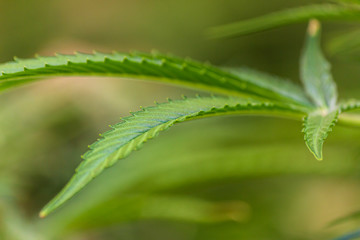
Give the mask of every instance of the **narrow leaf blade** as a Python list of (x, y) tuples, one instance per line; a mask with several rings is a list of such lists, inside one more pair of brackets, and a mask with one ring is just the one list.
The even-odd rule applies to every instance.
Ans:
[[(256, 82), (245, 79), (210, 65), (187, 59), (183, 59), (155, 54), (151, 55), (138, 53), (134, 54), (124, 54), (120, 53), (106, 54), (97, 52), (93, 54), (86, 54), (78, 53), (74, 55), (57, 55), (53, 57), (38, 57), (34, 59), (29, 59), (23, 60), (19, 59), (4, 64), (0, 64), (0, 91), (21, 84), (45, 78), (60, 76), (110, 76), (142, 79), (174, 84), (194, 88), (233, 95), (249, 96), (259, 98), (276, 100), (283, 99), (287, 99), (294, 102), (292, 99), (280, 92), (274, 92), (275, 90), (263, 85), (260, 85)], [(304, 105), (304, 102), (295, 102), (299, 105)]]
[(321, 51), (320, 44), (320, 23), (316, 20), (311, 20), (309, 23), (305, 47), (302, 55), (301, 62), (301, 79), (309, 96), (317, 106), (321, 108), (325, 108), (334, 109), (336, 105), (337, 99), (337, 90), (335, 82), (333, 80), (330, 70), (330, 65), (324, 57)]
[(159, 132), (163, 131), (176, 123), (205, 116), (242, 113), (269, 114), (280, 112), (284, 114), (302, 115), (302, 113), (295, 109), (291, 109), (268, 102), (236, 98), (227, 98), (214, 97), (210, 98), (197, 98), (174, 101), (147, 108), (142, 111), (136, 112), (122, 122), (112, 127), (112, 130), (102, 135), (102, 139), (90, 146), (90, 151), (83, 155), (84, 160), (77, 169), (75, 174), (69, 182), (59, 194), (41, 211), (40, 216), (44, 217), (57, 208), (69, 199), (86, 185), (106, 168), (112, 166), (120, 159), (124, 158), (134, 150), (138, 149), (145, 142), (157, 136)]

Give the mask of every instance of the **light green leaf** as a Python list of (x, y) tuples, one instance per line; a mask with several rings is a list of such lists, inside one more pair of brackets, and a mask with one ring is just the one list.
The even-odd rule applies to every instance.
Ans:
[(265, 73), (252, 69), (245, 67), (240, 68), (228, 68), (228, 72), (229, 71), (237, 76), (242, 79), (246, 79), (247, 81), (252, 82), (257, 85), (270, 90), (276, 94), (278, 94), (278, 98), (282, 98), (287, 100), (291, 100), (297, 103), (303, 103), (303, 105), (308, 105), (308, 106), (312, 105), (307, 96), (301, 87), (293, 83), (289, 80), (285, 79)]
[(237, 98), (225, 98), (213, 97), (211, 98), (197, 98), (172, 101), (152, 107), (146, 108), (142, 111), (137, 112), (126, 118), (119, 124), (112, 126), (112, 130), (105, 133), (99, 141), (90, 146), (90, 151), (83, 155), (84, 160), (77, 169), (75, 174), (70, 181), (58, 195), (41, 211), (40, 216), (45, 216), (64, 203), (106, 168), (111, 166), (119, 160), (127, 156), (134, 150), (138, 149), (144, 142), (155, 137), (160, 132), (170, 127), (175, 123), (206, 116), (242, 113), (253, 114), (272, 114), (277, 113), (284, 116), (301, 116), (302, 114), (299, 110), (293, 109), (268, 102)]
[[(253, 182), (259, 185), (258, 178), (262, 178), (264, 183), (276, 176), (280, 183), (287, 182), (291, 177), (308, 179), (309, 175), (334, 177), (357, 176), (357, 148), (344, 145), (349, 141), (349, 136), (360, 137), (360, 131), (352, 133), (350, 129), (345, 129), (348, 134), (335, 138), (332, 147), (328, 149), (328, 160), (322, 164), (310, 160), (304, 148), (296, 138), (299, 134), (297, 122), (277, 119), (253, 118), (249, 120), (240, 117), (228, 117), (226, 118), (209, 118), (198, 121), (191, 121), (176, 127), (151, 143), (147, 148), (137, 152), (124, 161), (120, 161), (91, 182), (85, 189), (78, 194), (61, 209), (44, 221), (40, 220), (43, 224), (41, 228), (54, 234), (58, 233), (63, 236), (64, 232), (79, 232), (81, 226), (85, 228), (87, 223), (91, 224), (92, 229), (97, 226), (103, 226), (112, 220), (114, 213), (118, 218), (118, 224), (123, 224), (133, 217), (139, 221), (143, 218), (132, 215), (137, 211), (128, 213), (128, 209), (141, 208), (141, 204), (121, 201), (134, 194), (147, 194), (151, 196), (161, 194), (177, 194), (189, 196), (197, 196), (197, 189), (218, 189), (219, 184), (230, 184), (230, 189), (234, 188), (233, 182), (245, 181), (245, 186), (250, 186)], [(243, 193), (238, 191), (249, 189), (240, 187), (231, 197), (224, 195), (216, 197), (216, 201), (225, 201), (243, 199)], [(254, 191), (261, 199), (262, 190)], [(281, 205), (285, 198), (280, 197), (281, 201), (276, 201), (277, 205)], [(255, 219), (258, 213), (253, 213), (251, 219)], [(264, 140), (269, 144), (258, 144)], [(288, 129), (280, 132), (279, 129)], [(336, 160), (342, 157), (342, 161)], [(112, 210), (112, 214), (107, 214)]]
[[(78, 54), (72, 55), (58, 55), (54, 57), (39, 57), (25, 60), (17, 59), (13, 62), (6, 63), (0, 65), (0, 90), (9, 88), (16, 85), (41, 79), (57, 76), (76, 76), (80, 75), (91, 76), (113, 76), (134, 78), (148, 80), (152, 80), (175, 84), (233, 95), (243, 95), (268, 99), (287, 99), (293, 102), (293, 99), (283, 95), (283, 92), (276, 92), (272, 89), (262, 85), (258, 85), (256, 81), (250, 81), (207, 64), (203, 64), (188, 59), (184, 60), (173, 57), (169, 57), (156, 54), (152, 55), (140, 54), (123, 54), (119, 53), (107, 54), (98, 53), (90, 54)], [(309, 105), (309, 103), (305, 103), (303, 98), (299, 105)]]
[(242, 35), (249, 34), (266, 30), (282, 26), (301, 22), (305, 22), (312, 18), (316, 18), (322, 20), (360, 20), (360, 10), (356, 8), (351, 8), (351, 7), (333, 4), (319, 4), (315, 5), (311, 5), (294, 8), (272, 13), (252, 19), (242, 21), (212, 28), (207, 33), (208, 36), (214, 38), (232, 37)]
[(339, 110), (337, 109), (331, 112), (327, 112), (323, 110), (318, 110), (314, 112), (309, 114), (304, 120), (304, 127), (303, 131), (305, 135), (304, 139), (305, 139), (306, 144), (309, 149), (314, 155), (318, 160), (322, 160), (323, 158), (322, 152), (323, 144), (329, 133), (332, 129), (336, 122), (339, 114)]
[[(356, 113), (351, 113), (353, 111), (360, 110), (360, 101), (358, 100), (353, 99), (345, 101), (344, 101), (339, 104), (339, 109), (340, 107), (341, 114), (339, 117), (339, 123), (355, 127), (359, 127), (360, 125), (360, 114)], [(351, 112), (350, 113), (346, 113), (349, 112)]]
[(351, 100), (344, 101), (339, 104), (340, 106), (341, 112), (347, 112), (351, 111), (360, 110), (360, 100), (353, 99), (349, 99)]
[(333, 80), (330, 70), (330, 64), (326, 60), (323, 55), (321, 51), (320, 42), (320, 23), (316, 20), (311, 20), (309, 23), (305, 47), (301, 59), (301, 79), (309, 96), (318, 107), (323, 108), (327, 108), (331, 110), (335, 108), (337, 100), (337, 90), (335, 82)]

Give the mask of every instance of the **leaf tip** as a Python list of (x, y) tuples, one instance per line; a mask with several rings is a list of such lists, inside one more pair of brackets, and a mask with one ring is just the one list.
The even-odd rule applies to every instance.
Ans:
[(323, 160), (322, 149), (322, 144), (319, 146), (313, 146), (306, 138), (305, 136), (305, 142), (308, 148), (313, 155), (318, 161), (322, 161)]
[(44, 218), (48, 215), (48, 212), (44, 209), (40, 211), (39, 216), (39, 217), (43, 219)]
[(322, 161), (323, 159), (322, 148), (322, 144), (317, 147), (314, 148), (316, 149), (310, 148), (310, 150), (313, 154), (315, 158), (319, 161)]
[(322, 153), (316, 153), (318, 154), (314, 154), (315, 158), (319, 161), (322, 161), (323, 159)]
[(316, 19), (312, 19), (309, 21), (308, 30), (307, 30), (309, 35), (312, 36), (313, 36), (317, 35), (320, 30), (320, 22)]

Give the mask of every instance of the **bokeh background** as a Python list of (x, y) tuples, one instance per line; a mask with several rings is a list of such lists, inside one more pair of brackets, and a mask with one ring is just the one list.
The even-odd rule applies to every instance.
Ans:
[[(331, 239), (345, 232), (357, 229), (359, 222), (355, 220), (329, 227), (332, 221), (360, 209), (360, 129), (337, 126), (326, 142), (323, 162), (317, 162), (306, 148), (301, 131), (301, 123), (283, 119), (252, 117), (219, 117), (180, 124), (147, 143), (143, 148), (104, 173), (63, 207), (44, 220), (37, 217), (39, 210), (56, 194), (72, 175), (88, 145), (97, 139), (99, 133), (108, 130), (108, 125), (119, 122), (119, 118), (139, 109), (139, 106), (151, 106), (154, 101), (163, 102), (167, 97), (178, 99), (181, 94), (192, 96), (198, 92), (178, 87), (127, 79), (76, 77), (67, 77), (38, 82), (0, 94), (0, 239), (55, 239), (194, 240), (236, 239), (269, 240)], [(233, 39), (209, 40), (204, 37), (204, 31), (209, 27), (257, 16), (277, 10), (321, 1), (255, 0), (182, 0), (61, 0), (0, 0), (0, 62), (10, 61), (13, 56), (28, 58), (37, 54), (49, 56), (55, 53), (92, 52), (92, 50), (107, 52), (114, 50), (125, 52), (134, 50), (148, 52), (154, 50), (226, 66), (247, 66), (299, 82), (298, 65), (306, 27), (305, 23)], [(323, 42), (324, 50), (333, 67), (333, 73), (342, 98), (359, 97), (360, 88), (359, 45), (355, 40), (351, 51), (342, 51), (337, 46), (336, 38), (360, 27), (359, 23), (324, 22)]]

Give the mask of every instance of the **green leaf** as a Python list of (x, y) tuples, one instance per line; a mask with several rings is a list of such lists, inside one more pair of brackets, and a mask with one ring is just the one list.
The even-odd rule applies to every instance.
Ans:
[(75, 174), (70, 181), (58, 195), (41, 211), (40, 216), (45, 216), (64, 203), (106, 168), (111, 166), (119, 160), (127, 156), (134, 150), (138, 149), (144, 142), (155, 137), (160, 132), (170, 127), (175, 123), (206, 116), (242, 113), (267, 114), (272, 114), (276, 113), (288, 116), (300, 116), (303, 114), (297, 110), (282, 106), (269, 102), (237, 98), (225, 98), (214, 97), (210, 98), (197, 98), (172, 101), (152, 107), (146, 108), (141, 111), (134, 113), (129, 117), (123, 119), (123, 122), (113, 126), (111, 130), (102, 135), (102, 139), (90, 146), (90, 150), (82, 156), (84, 160), (77, 169)]
[[(88, 54), (78, 54), (74, 55), (58, 55), (54, 57), (40, 57), (25, 60), (17, 59), (13, 62), (6, 63), (0, 65), (0, 90), (9, 88), (15, 85), (56, 76), (76, 76), (80, 75), (91, 76), (95, 75), (100, 76), (111, 76), (135, 78), (148, 80), (152, 80), (175, 84), (223, 93), (235, 95), (243, 95), (268, 99), (285, 99), (294, 100), (281, 92), (274, 92), (274, 89), (270, 89), (266, 86), (260, 85), (255, 81), (250, 81), (207, 64), (203, 64), (189, 59), (184, 60), (173, 57), (169, 57), (156, 54), (152, 55), (140, 54), (123, 54), (119, 53), (107, 54), (100, 53)], [(304, 106), (304, 101), (297, 103)]]
[(360, 20), (360, 10), (356, 8), (351, 8), (351, 7), (333, 4), (318, 4), (316, 5), (311, 5), (294, 8), (272, 13), (252, 19), (242, 21), (212, 28), (207, 33), (207, 35), (212, 38), (218, 38), (231, 37), (254, 33), (282, 26), (296, 23), (305, 22), (312, 18), (316, 18), (322, 20)]
[[(344, 101), (339, 104), (339, 109), (340, 107), (341, 114), (339, 117), (339, 123), (355, 127), (359, 127), (360, 125), (360, 114), (356, 113), (351, 113), (353, 111), (360, 110), (360, 101), (358, 100), (353, 99), (345, 101)], [(350, 113), (346, 113), (349, 112), (351, 112)]]
[(252, 69), (245, 67), (240, 68), (227, 68), (230, 72), (242, 79), (246, 79), (246, 80), (264, 88), (264, 89), (268, 89), (278, 95), (277, 98), (282, 98), (285, 100), (292, 100), (292, 102), (299, 103), (310, 106), (312, 105), (307, 96), (301, 87), (293, 83), (289, 80), (285, 79), (265, 73)]
[(333, 80), (330, 70), (330, 64), (326, 60), (323, 55), (321, 51), (320, 44), (320, 23), (316, 20), (311, 20), (309, 23), (305, 47), (301, 59), (301, 79), (309, 96), (318, 107), (323, 108), (327, 108), (331, 110), (335, 108), (337, 100), (337, 90), (335, 82)]
[(349, 99), (351, 100), (344, 101), (339, 104), (340, 106), (341, 112), (347, 112), (351, 111), (360, 110), (360, 100), (353, 99)]
[[(206, 118), (200, 121), (192, 121), (177, 126), (170, 132), (153, 141), (144, 149), (133, 154), (124, 161), (120, 161), (95, 179), (61, 209), (44, 221), (40, 220), (43, 224), (41, 229), (63, 236), (64, 232), (79, 232), (79, 227), (85, 227), (88, 222), (92, 229), (96, 226), (105, 226), (114, 214), (119, 218), (117, 224), (124, 224), (134, 218), (141, 222), (142, 217), (128, 213), (128, 209), (141, 208), (141, 204), (134, 206), (131, 202), (125, 203), (121, 200), (135, 194), (175, 194), (202, 197), (210, 201), (214, 200), (201, 194), (198, 190), (219, 189), (219, 184), (231, 185), (227, 188), (222, 188), (224, 193), (234, 188), (234, 183), (246, 181), (246, 185), (241, 185), (230, 196), (226, 194), (219, 196), (215, 195), (217, 201), (242, 200), (248, 186), (259, 186), (259, 176), (265, 184), (275, 176), (279, 183), (287, 182), (293, 177), (308, 180), (309, 175), (320, 177), (332, 177), (357, 176), (357, 146), (349, 148), (347, 143), (352, 141), (350, 137), (355, 138), (360, 136), (360, 130), (352, 133), (351, 129), (345, 129), (347, 134), (333, 139), (333, 146), (328, 149), (328, 160), (321, 165), (314, 161), (309, 161), (309, 157), (300, 142), (295, 138), (299, 136), (297, 122), (277, 119), (231, 117), (221, 118)], [(287, 202), (286, 198), (280, 197), (280, 201), (276, 201), (276, 207)], [(252, 187), (250, 191), (257, 194), (260, 199), (263, 195), (263, 189), (255, 192)], [(259, 212), (251, 214), (251, 219), (256, 219)], [(265, 141), (269, 144), (258, 144)], [(252, 208), (258, 208), (251, 203)], [(256, 222), (255, 226), (263, 223)], [(120, 204), (116, 208), (116, 201)], [(278, 131), (285, 128), (287, 131)], [(340, 157), (343, 161), (337, 161)], [(109, 204), (109, 208), (103, 208)], [(113, 214), (108, 214), (111, 210)]]
[(322, 152), (323, 144), (329, 133), (332, 129), (336, 122), (339, 114), (339, 110), (337, 109), (331, 112), (327, 112), (323, 110), (318, 110), (309, 114), (304, 120), (304, 127), (303, 131), (305, 135), (304, 139), (305, 139), (306, 144), (309, 149), (314, 155), (318, 160), (322, 160), (323, 158)]

